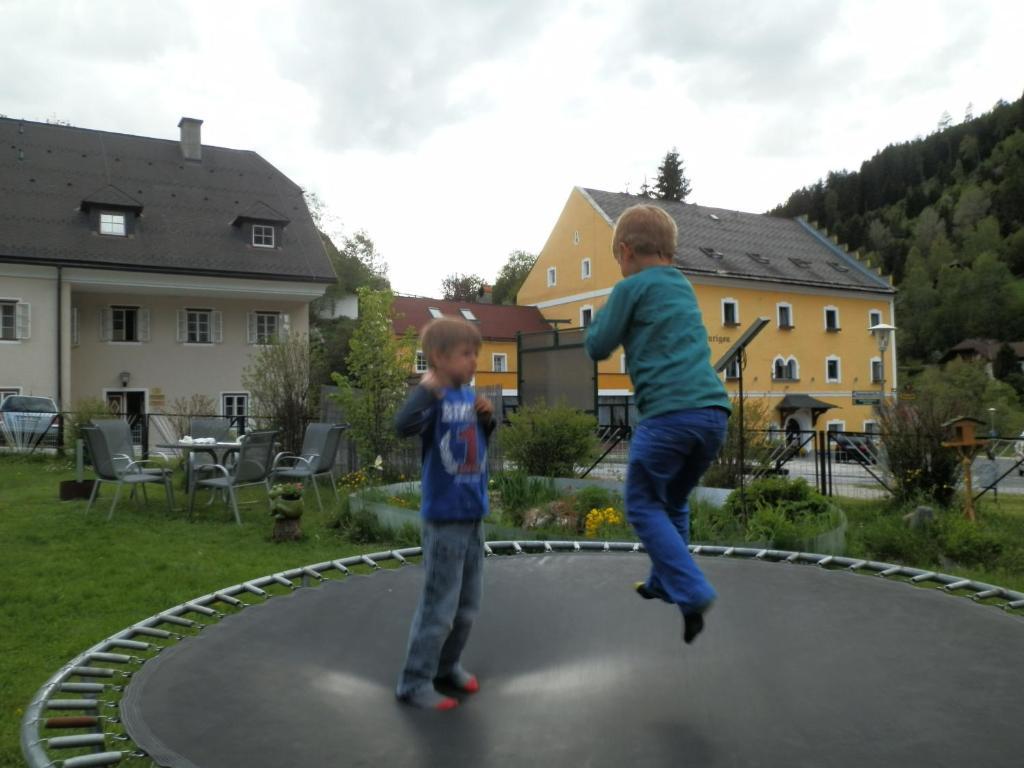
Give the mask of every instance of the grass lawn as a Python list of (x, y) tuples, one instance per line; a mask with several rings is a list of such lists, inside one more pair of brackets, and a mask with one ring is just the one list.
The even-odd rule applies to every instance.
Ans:
[[(3, 554), (0, 589), (0, 766), (23, 766), (18, 734), (23, 710), (41, 684), (70, 659), (111, 634), (164, 609), (223, 587), (296, 566), (390, 548), (388, 544), (352, 545), (327, 525), (335, 504), (328, 488), (323, 501), (331, 506), (321, 515), (314, 500), (307, 500), (303, 541), (277, 544), (269, 540), (272, 523), (260, 489), (243, 489), (243, 500), (260, 502), (240, 507), (244, 525), (236, 526), (226, 505), (198, 506), (194, 521), (187, 520), (184, 510), (167, 515), (161, 486), (149, 486), (149, 503), (140, 510), (124, 491), (112, 521), (105, 521), (114, 487), (106, 485), (89, 516), (85, 516), (86, 501), (58, 501), (58, 482), (75, 476), (69, 462), (0, 456), (0, 550)], [(175, 487), (177, 504), (183, 506), (187, 497)]]
[(960, 554), (954, 558), (936, 549), (936, 530), (943, 526), (933, 526), (929, 532), (910, 531), (896, 513), (886, 509), (877, 501), (836, 499), (848, 516), (847, 555), (891, 562), (939, 571), (1024, 592), (1024, 495), (1000, 495), (998, 500), (986, 493), (976, 504), (977, 524), (962, 526), (961, 532), (977, 533), (977, 537), (955, 537), (951, 544)]
[[(112, 521), (105, 520), (113, 489), (107, 485), (92, 512), (85, 516), (86, 501), (58, 502), (58, 482), (74, 476), (69, 461), (0, 456), (0, 546), (4, 566), (0, 572), (0, 767), (23, 765), (18, 739), (23, 710), (41, 684), (70, 659), (106, 637), (142, 619), (194, 597), (253, 578), (305, 564), (392, 548), (392, 543), (353, 544), (328, 525), (335, 509), (321, 513), (309, 498), (303, 522), (305, 541), (280, 544), (270, 542), (272, 522), (259, 489), (246, 489), (242, 499), (255, 502), (242, 507), (243, 526), (236, 526), (227, 505), (199, 506), (193, 522), (181, 510), (167, 515), (161, 487), (150, 486), (148, 503), (140, 508), (124, 494)], [(979, 506), (981, 540), (967, 536), (953, 542), (965, 553), (983, 551), (997, 537), (999, 556), (965, 565), (947, 560), (934, 536), (909, 531), (895, 512), (882, 510), (880, 503), (837, 499), (849, 518), (847, 554), (939, 570), (1024, 591), (1024, 496), (1003, 496), (997, 501), (986, 496)], [(176, 488), (178, 505), (187, 500)], [(333, 495), (323, 495), (333, 505)]]

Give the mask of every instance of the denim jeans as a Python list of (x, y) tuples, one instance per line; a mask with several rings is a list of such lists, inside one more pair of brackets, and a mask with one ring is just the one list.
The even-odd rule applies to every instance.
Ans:
[(411, 627), (405, 663), (396, 690), (397, 696), (404, 696), (424, 686), (433, 686), (433, 678), (447, 676), (457, 667), (475, 617), (479, 611), (482, 593), (482, 577), (484, 554), (483, 524), (479, 521), (425, 522), (422, 526), (422, 545), (425, 571), (423, 591)]
[(699, 568), (688, 550), (690, 514), (688, 497), (700, 478), (717, 456), (725, 440), (728, 415), (723, 409), (706, 408), (679, 411), (643, 419), (635, 430), (630, 447), (626, 489), (627, 517), (649, 554), (652, 565), (647, 587), (687, 612), (702, 610), (715, 599), (716, 593)]

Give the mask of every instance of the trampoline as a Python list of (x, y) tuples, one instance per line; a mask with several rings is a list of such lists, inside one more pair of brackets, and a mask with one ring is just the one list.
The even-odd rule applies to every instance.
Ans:
[[(419, 711), (395, 702), (393, 690), (423, 576), (412, 549), (311, 565), (232, 587), (168, 610), (88, 650), (54, 676), (25, 714), (22, 743), (30, 765), (47, 765), (64, 743), (46, 743), (47, 726), (75, 720), (120, 718), (134, 748), (92, 736), (95, 752), (65, 759), (68, 768), (114, 764), (132, 754), (146, 755), (159, 765), (184, 767), (528, 765), (605, 766), (1020, 765), (1019, 727), (1024, 718), (1024, 628), (1021, 593), (917, 569), (829, 556), (724, 547), (693, 547), (720, 596), (704, 632), (691, 647), (680, 642), (680, 615), (671, 605), (638, 599), (630, 585), (647, 574), (648, 558), (636, 544), (491, 542), (485, 567), (485, 600), (463, 661), (481, 679), (481, 691), (450, 712)], [(118, 704), (105, 704), (109, 683), (129, 681)], [(991, 599), (1008, 610), (977, 604)]]

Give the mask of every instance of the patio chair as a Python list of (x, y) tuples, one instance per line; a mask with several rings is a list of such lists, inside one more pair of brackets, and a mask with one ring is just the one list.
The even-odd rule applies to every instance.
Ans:
[(104, 432), (96, 426), (87, 426), (80, 429), (88, 448), (94, 472), (96, 476), (86, 512), (90, 511), (98, 493), (101, 483), (112, 483), (116, 486), (114, 498), (107, 519), (110, 520), (116, 507), (122, 487), (128, 484), (133, 490), (141, 484), (145, 498), (145, 484), (158, 483), (163, 485), (169, 512), (173, 510), (174, 501), (173, 490), (169, 473), (161, 471), (157, 474), (144, 471), (146, 462), (142, 461), (115, 462)]
[(342, 432), (346, 429), (346, 425), (333, 425), (326, 423), (312, 423), (307, 426), (300, 454), (280, 453), (275, 458), (272, 473), (272, 482), (283, 480), (298, 482), (311, 481), (321, 512), (323, 507), (317, 481), (317, 477), (328, 476), (336, 498), (336, 502), (340, 502), (333, 470)]
[(237, 523), (241, 524), (235, 489), (246, 486), (263, 485), (267, 493), (268, 507), (272, 508), (269, 479), (273, 466), (275, 431), (249, 432), (242, 441), (235, 463), (230, 468), (220, 464), (204, 464), (193, 467), (193, 473), (189, 488), (189, 515), (191, 516), (194, 505), (194, 497), (198, 487), (204, 487), (216, 491), (226, 491)]
[[(121, 470), (134, 463), (138, 463), (130, 425), (126, 420), (117, 418), (110, 419), (92, 419), (91, 423), (103, 433), (107, 446), (116, 469)], [(148, 474), (160, 475), (173, 473), (170, 468), (155, 466), (144, 466), (140, 464), (141, 470)], [(165, 460), (169, 458), (164, 453), (158, 453)]]

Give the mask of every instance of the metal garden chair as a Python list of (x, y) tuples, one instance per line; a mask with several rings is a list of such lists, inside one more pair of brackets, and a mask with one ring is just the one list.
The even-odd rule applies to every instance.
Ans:
[(326, 423), (312, 423), (307, 426), (300, 454), (280, 453), (275, 458), (272, 473), (272, 483), (280, 479), (300, 483), (309, 480), (314, 490), (321, 513), (323, 508), (317, 478), (325, 475), (329, 477), (336, 498), (336, 502), (340, 502), (333, 470), (342, 432), (346, 429), (347, 425), (333, 425)]
[[(134, 463), (140, 464), (136, 454), (130, 425), (126, 420), (118, 418), (110, 419), (92, 419), (91, 423), (100, 430), (103, 434), (113, 462), (116, 469), (122, 469)], [(172, 474), (172, 470), (166, 467), (152, 466), (144, 466), (140, 465), (144, 473), (157, 475)], [(170, 458), (162, 453), (158, 453), (165, 460)]]
[(141, 484), (146, 500), (145, 485), (151, 483), (163, 484), (169, 512), (173, 510), (174, 501), (173, 490), (169, 473), (162, 471), (158, 473), (146, 472), (145, 461), (115, 462), (104, 432), (99, 427), (90, 426), (80, 429), (88, 448), (96, 478), (86, 511), (90, 511), (98, 493), (101, 483), (111, 483), (116, 485), (114, 498), (107, 519), (110, 520), (116, 507), (122, 487), (129, 484), (133, 489)]
[(194, 497), (198, 487), (204, 487), (216, 491), (225, 491), (232, 508), (237, 523), (242, 524), (238, 508), (236, 489), (244, 486), (263, 485), (267, 493), (268, 507), (272, 507), (270, 496), (270, 474), (273, 468), (274, 446), (275, 431), (249, 432), (242, 441), (235, 463), (230, 468), (220, 464), (204, 464), (193, 467), (193, 472), (189, 488), (189, 515), (191, 516), (194, 505)]

